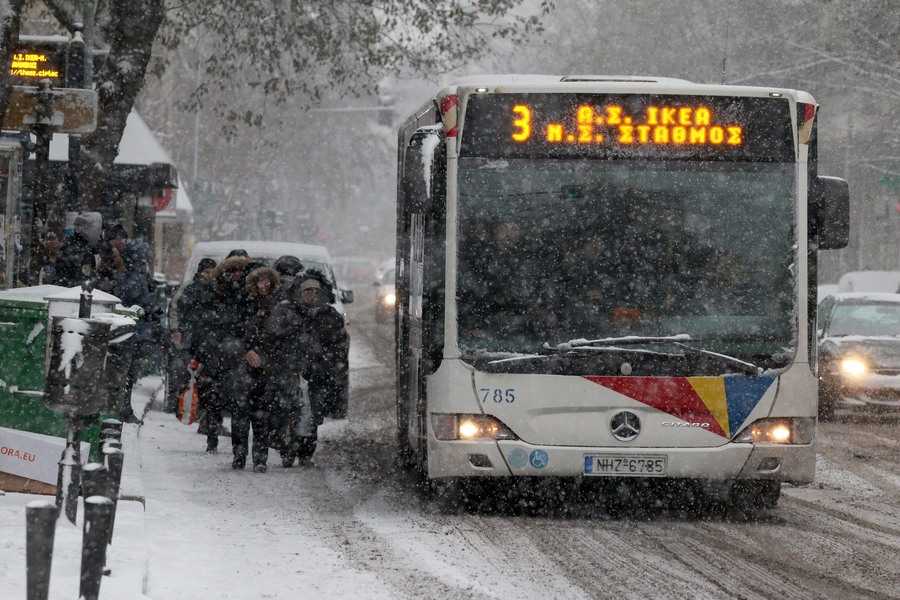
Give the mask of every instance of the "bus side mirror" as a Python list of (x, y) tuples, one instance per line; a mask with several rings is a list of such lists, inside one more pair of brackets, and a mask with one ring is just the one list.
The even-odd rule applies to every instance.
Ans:
[(826, 176), (820, 176), (816, 178), (812, 195), (814, 202), (812, 206), (813, 214), (813, 221), (819, 249), (838, 249), (845, 248), (849, 241), (849, 187), (847, 181), (841, 178)]

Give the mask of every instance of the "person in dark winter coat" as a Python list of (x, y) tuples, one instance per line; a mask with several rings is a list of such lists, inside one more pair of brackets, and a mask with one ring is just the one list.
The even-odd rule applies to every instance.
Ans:
[(273, 268), (278, 274), (280, 278), (282, 287), (282, 293), (290, 285), (294, 278), (304, 270), (304, 266), (298, 258), (290, 255), (285, 255), (278, 258), (273, 264)]
[(232, 438), (235, 449), (241, 448), (246, 452), (250, 428), (253, 428), (253, 440), (252, 457), (255, 472), (265, 472), (267, 463), (269, 432), (269, 423), (271, 412), (271, 398), (267, 391), (271, 373), (269, 361), (263, 361), (263, 356), (260, 352), (263, 345), (264, 329), (274, 307), (280, 278), (273, 269), (266, 267), (258, 267), (247, 275), (245, 290), (253, 309), (247, 328), (245, 344), (247, 351), (244, 356), (248, 381), (247, 395), (234, 398), (232, 421)]
[(115, 371), (126, 373), (124, 388), (118, 396), (118, 406), (119, 418), (126, 422), (137, 422), (138, 418), (133, 412), (130, 400), (133, 387), (141, 374), (142, 358), (151, 355), (158, 350), (160, 316), (154, 295), (150, 292), (150, 281), (148, 271), (150, 253), (148, 244), (142, 240), (132, 240), (125, 243), (121, 255), (123, 269), (115, 274), (113, 281), (113, 292), (125, 307), (139, 306), (144, 313), (137, 325), (133, 336), (126, 341), (113, 347), (111, 353), (111, 360)]
[(80, 285), (86, 280), (94, 277), (96, 265), (94, 242), (89, 238), (90, 222), (82, 216), (77, 216), (74, 223), (74, 232), (64, 240), (56, 260), (53, 281), (46, 282), (61, 286), (70, 287)]
[(125, 270), (122, 254), (128, 241), (128, 235), (122, 224), (116, 224), (106, 229), (99, 245), (98, 256), (99, 263), (96, 272), (96, 277), (94, 287), (114, 294), (117, 276)]
[(131, 240), (125, 243), (121, 254), (123, 270), (117, 273), (115, 279), (115, 293), (120, 299), (123, 306), (131, 306), (138, 305), (146, 311), (152, 310), (155, 305), (155, 299), (150, 290), (149, 266), (150, 254), (149, 244), (142, 240)]
[[(170, 315), (170, 323), (178, 323), (171, 333), (171, 342), (169, 346), (168, 385), (168, 403), (167, 410), (174, 412), (178, 394), (189, 384), (189, 373), (186, 367), (192, 357), (189, 352), (194, 329), (202, 316), (202, 310), (212, 292), (212, 274), (217, 262), (209, 258), (205, 258), (200, 261), (191, 282), (187, 284), (176, 302), (172, 304), (176, 309), (177, 320)], [(201, 418), (198, 433), (207, 435), (204, 400), (201, 396), (198, 407)]]
[[(198, 382), (200, 396), (206, 396), (207, 416), (209, 424), (217, 423), (224, 408), (232, 406), (235, 400), (246, 395), (246, 373), (242, 367), (247, 326), (252, 316), (253, 307), (245, 292), (245, 268), (250, 259), (244, 257), (232, 257), (224, 260), (213, 271), (212, 291), (203, 303), (198, 320), (193, 328), (190, 342), (191, 354), (201, 365), (201, 376)], [(217, 452), (218, 442), (217, 428), (209, 426), (207, 436), (207, 452)], [(234, 468), (243, 468), (246, 460), (246, 448), (234, 446)]]
[[(295, 459), (309, 456), (315, 451), (315, 427), (323, 421), (323, 403), (327, 394), (335, 388), (335, 379), (341, 368), (348, 340), (342, 316), (330, 304), (330, 286), (326, 277), (318, 271), (310, 270), (295, 278), (283, 295), (283, 299), (276, 306), (266, 324), (262, 345), (263, 351), (270, 362), (272, 371), (273, 406), (285, 408), (281, 421), (281, 451), (283, 466), (292, 466)], [(282, 396), (295, 394), (297, 379), (300, 375), (307, 381), (313, 422), (311, 439), (303, 440), (297, 438), (294, 423), (298, 417), (291, 402), (286, 402)]]
[(185, 288), (177, 302), (178, 330), (181, 336), (180, 344), (186, 347), (190, 347), (190, 340), (198, 321), (202, 315), (202, 308), (207, 302), (212, 291), (212, 278), (216, 263), (214, 259), (204, 258), (199, 263), (195, 274), (192, 280)]
[(297, 286), (300, 297), (300, 312), (308, 338), (307, 352), (310, 358), (306, 378), (309, 382), (311, 396), (317, 423), (321, 424), (327, 408), (336, 401), (335, 395), (340, 387), (339, 382), (340, 375), (346, 370), (346, 361), (349, 345), (349, 338), (342, 315), (332, 305), (335, 301), (333, 289), (327, 277), (319, 271), (311, 270), (298, 277)]

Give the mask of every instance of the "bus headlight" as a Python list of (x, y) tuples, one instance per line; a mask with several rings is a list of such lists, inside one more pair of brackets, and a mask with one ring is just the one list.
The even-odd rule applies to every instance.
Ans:
[(842, 375), (852, 378), (860, 377), (866, 374), (868, 370), (868, 368), (865, 362), (858, 358), (850, 357), (842, 360), (839, 367)]
[(388, 293), (383, 297), (382, 302), (385, 306), (394, 306), (396, 303), (397, 297), (396, 299), (396, 294), (392, 293)]
[(494, 417), (487, 415), (459, 414), (432, 414), (432, 427), (436, 439), (444, 441), (457, 440), (511, 440), (518, 439), (512, 431), (499, 420)]
[(766, 418), (755, 421), (734, 438), (733, 442), (746, 443), (757, 443), (786, 445), (795, 444), (811, 444), (815, 436), (815, 418)]

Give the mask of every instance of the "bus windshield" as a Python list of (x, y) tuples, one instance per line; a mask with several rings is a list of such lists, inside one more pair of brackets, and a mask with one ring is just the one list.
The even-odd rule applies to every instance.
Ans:
[(688, 334), (706, 349), (738, 357), (769, 368), (787, 365), (793, 355), (794, 325), (794, 164), (773, 162), (673, 161), (464, 157), (460, 159), (459, 196), (458, 305), (459, 345), (465, 356), (479, 351), (529, 353), (573, 339), (587, 339)]

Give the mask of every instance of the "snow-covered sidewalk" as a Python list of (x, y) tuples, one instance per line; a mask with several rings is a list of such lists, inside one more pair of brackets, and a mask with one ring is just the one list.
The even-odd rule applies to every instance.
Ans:
[[(144, 448), (143, 474), (147, 493), (147, 526), (150, 557), (150, 576), (147, 594), (155, 599), (192, 600), (199, 598), (234, 599), (356, 598), (378, 599), (394, 596), (372, 572), (349, 565), (343, 550), (351, 541), (335, 538), (333, 524), (351, 516), (350, 508), (333, 501), (333, 493), (326, 484), (325, 471), (314, 466), (281, 468), (277, 453), (271, 450), (268, 474), (231, 470), (230, 440), (222, 438), (218, 455), (205, 455), (205, 437), (195, 434), (196, 426), (185, 427), (171, 415), (152, 411), (146, 418), (141, 435)], [(334, 422), (323, 427), (322, 438), (336, 434), (343, 424)]]
[[(147, 560), (144, 525), (144, 511), (140, 502), (120, 501), (117, 509), (113, 543), (107, 549), (107, 564), (112, 573), (101, 582), (101, 597), (120, 599), (142, 598)], [(18, 600), (26, 598), (26, 560), (25, 507), (30, 501), (40, 500), (47, 501), (53, 498), (26, 494), (7, 494), (0, 497), (0, 598)], [(59, 518), (55, 534), (50, 591), (50, 599), (67, 600), (77, 597), (79, 587), (81, 552), (83, 506), (79, 505), (77, 525), (72, 525), (63, 515)]]
[[(146, 587), (148, 558), (145, 527), (144, 492), (141, 470), (140, 428), (135, 425), (124, 425), (122, 438), (125, 460), (115, 523), (113, 544), (108, 547), (107, 564), (112, 572), (101, 582), (101, 598), (127, 599), (142, 598)], [(0, 492), (0, 593), (0, 598), (13, 600), (24, 599), (26, 595), (26, 560), (25, 505), (34, 500), (52, 501), (54, 497)], [(79, 587), (82, 535), (83, 506), (79, 505), (77, 525), (72, 525), (63, 515), (59, 518), (55, 534), (50, 593), (50, 599), (69, 600), (77, 596)], [(162, 380), (158, 377), (147, 377), (138, 382), (133, 392), (132, 401), (136, 414), (140, 415), (150, 406), (156, 393), (160, 391)]]

